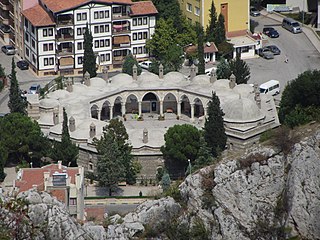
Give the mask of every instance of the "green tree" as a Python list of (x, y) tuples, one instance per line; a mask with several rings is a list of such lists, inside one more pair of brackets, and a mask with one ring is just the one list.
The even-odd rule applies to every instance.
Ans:
[(233, 50), (234, 52), (233, 44), (230, 43), (226, 41), (223, 42), (217, 45), (218, 51), (218, 58), (221, 58), (222, 57), (229, 60), (233, 58)]
[(171, 182), (171, 180), (169, 174), (166, 172), (165, 171), (161, 179), (161, 184), (163, 191), (167, 191), (165, 190), (169, 189)]
[(10, 81), (9, 98), (8, 106), (10, 110), (11, 113), (19, 112), (18, 113), (26, 114), (26, 111), (27, 103), (23, 97), (22, 98), (21, 92), (18, 81), (16, 77), (16, 73), (15, 69), (16, 65), (15, 66), (14, 58), (12, 58), (12, 62), (11, 77)]
[(170, 46), (169, 46), (168, 50), (165, 56), (164, 55), (164, 60), (166, 68), (169, 71), (179, 71), (179, 70), (181, 67), (183, 62), (183, 58), (181, 57), (183, 53), (181, 47), (177, 45), (172, 45)]
[(5, 165), (7, 161), (8, 156), (8, 152), (6, 148), (5, 147), (1, 141), (0, 143), (0, 181), (1, 183), (4, 179), (6, 175), (5, 176), (4, 169)]
[(247, 83), (250, 78), (250, 69), (246, 62), (244, 61), (240, 58), (240, 54), (239, 53), (235, 56), (237, 57), (231, 61), (230, 64), (230, 68), (231, 72), (235, 75), (237, 84), (247, 84)]
[(219, 63), (217, 65), (216, 76), (217, 74), (217, 79), (229, 79), (229, 78), (231, 74), (230, 66), (228, 62), (224, 58), (220, 58)]
[(77, 159), (79, 152), (79, 150), (77, 146), (71, 141), (68, 126), (68, 117), (65, 108), (63, 108), (63, 120), (62, 127), (61, 142), (57, 142), (57, 141), (54, 142), (54, 146), (52, 150), (51, 158), (56, 161), (57, 161), (61, 160), (63, 165), (72, 167), (77, 166)]
[(124, 166), (125, 170), (125, 179), (129, 185), (135, 183), (136, 179), (136, 175), (139, 171), (139, 166), (137, 166), (133, 160), (133, 158), (131, 154), (132, 147), (128, 142), (128, 135), (126, 131), (126, 129), (123, 123), (123, 122), (118, 119), (112, 119), (109, 123), (107, 130), (111, 135), (116, 142), (121, 154), (122, 164)]
[(197, 44), (198, 46), (198, 58), (199, 62), (198, 67), (198, 74), (205, 74), (205, 68), (204, 51), (204, 36), (203, 27), (198, 23), (197, 22), (196, 26), (198, 38)]
[(40, 166), (41, 164), (40, 160), (43, 156), (47, 156), (48, 152), (51, 147), (51, 143), (43, 134), (39, 126), (36, 122), (32, 120), (28, 117), (20, 113), (11, 113), (0, 119), (0, 145), (4, 152), (1, 156), (4, 165), (6, 160), (13, 163), (25, 161), (29, 162), (33, 162), (34, 166)]
[(211, 153), (211, 149), (208, 146), (204, 138), (203, 134), (201, 134), (200, 141), (200, 147), (198, 152), (197, 157), (194, 162), (194, 166), (192, 168), (193, 171), (209, 165), (213, 163), (214, 159)]
[(212, 1), (210, 10), (209, 11), (209, 23), (206, 29), (206, 41), (211, 42), (215, 42), (216, 27), (217, 23), (217, 18), (216, 9), (214, 3), (214, 1)]
[(93, 51), (93, 39), (91, 31), (90, 31), (87, 23), (84, 34), (84, 48), (83, 67), (83, 73), (84, 75), (87, 71), (90, 75), (90, 78), (94, 77), (97, 75), (96, 70), (96, 59), (95, 55)]
[(124, 73), (126, 73), (132, 76), (133, 76), (133, 66), (136, 65), (137, 67), (137, 71), (139, 76), (141, 74), (142, 70), (135, 57), (131, 54), (130, 54), (128, 55), (127, 55), (123, 64), (122, 71)]
[(226, 41), (225, 24), (224, 16), (221, 14), (219, 14), (219, 15), (216, 27), (215, 36), (215, 44), (221, 44), (221, 43)]
[[(290, 116), (290, 121), (294, 126), (292, 117), (300, 112), (299, 108), (303, 109), (303, 113), (309, 115), (313, 119), (317, 118), (317, 114), (311, 115), (312, 113), (316, 113), (320, 106), (320, 86), (319, 82), (320, 76), (320, 70), (315, 70), (311, 71), (309, 70), (301, 74), (295, 79), (287, 83), (287, 84), (282, 94), (280, 105), (279, 114), (279, 119), (283, 124), (288, 116)], [(309, 107), (313, 107), (312, 111), (306, 111), (305, 109)], [(297, 124), (301, 122), (300, 121), (296, 121)], [(289, 113), (293, 112), (291, 115)]]
[(220, 152), (224, 150), (226, 144), (227, 138), (225, 131), (223, 120), (224, 113), (223, 112), (220, 106), (220, 101), (218, 97), (217, 97), (215, 93), (212, 93), (212, 98), (208, 105), (208, 117), (205, 121), (204, 130), (204, 137), (208, 147), (209, 147), (213, 156), (213, 157), (217, 157), (220, 153)]
[(188, 164), (188, 158), (193, 163), (197, 156), (198, 151), (200, 146), (200, 134), (199, 130), (195, 127), (191, 125), (187, 124), (177, 125), (170, 127), (164, 136), (165, 145), (161, 147), (161, 151), (165, 160), (165, 164), (170, 174), (174, 172), (184, 175), (186, 168)]

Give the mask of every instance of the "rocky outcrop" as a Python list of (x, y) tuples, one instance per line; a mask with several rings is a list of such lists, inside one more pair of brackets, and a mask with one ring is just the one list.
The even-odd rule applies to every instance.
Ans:
[(211, 239), (268, 239), (278, 239), (282, 237), (298, 236), (304, 239), (320, 239), (320, 149), (320, 132), (294, 145), (292, 151), (287, 156), (270, 148), (258, 148), (239, 159), (224, 161), (215, 167), (208, 167), (201, 170), (196, 174), (188, 177), (180, 186), (181, 193), (188, 206), (188, 212), (196, 212), (203, 221), (209, 230)]

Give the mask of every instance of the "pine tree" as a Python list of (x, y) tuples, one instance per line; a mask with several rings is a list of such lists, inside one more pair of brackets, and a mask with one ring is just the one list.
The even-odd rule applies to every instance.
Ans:
[(237, 84), (246, 84), (250, 78), (250, 69), (246, 62), (241, 59), (240, 57), (240, 53), (237, 53), (236, 58), (231, 61), (230, 64), (230, 68), (231, 72), (235, 75)]
[(209, 11), (210, 13), (209, 19), (209, 24), (206, 29), (206, 41), (211, 42), (215, 42), (215, 35), (216, 31), (217, 19), (216, 9), (214, 3), (214, 1), (212, 1), (211, 7)]
[(132, 54), (128, 54), (130, 55), (127, 55), (123, 64), (122, 71), (124, 73), (126, 73), (132, 76), (133, 74), (133, 66), (136, 65), (137, 67), (138, 75), (140, 75), (142, 71), (142, 70), (136, 59)]
[(93, 39), (91, 31), (90, 31), (87, 23), (84, 34), (84, 48), (83, 67), (83, 73), (84, 75), (87, 71), (90, 75), (90, 78), (94, 77), (97, 75), (96, 70), (96, 59), (95, 55), (93, 51)]
[(226, 144), (227, 138), (224, 127), (223, 118), (224, 113), (220, 107), (220, 103), (219, 99), (214, 92), (213, 94), (212, 92), (212, 100), (209, 102), (208, 107), (208, 117), (205, 122), (204, 129), (204, 137), (208, 147), (211, 149), (211, 154), (212, 152), (213, 157), (217, 157), (220, 153), (220, 152), (224, 150)]
[(198, 22), (196, 26), (198, 38), (197, 44), (198, 46), (198, 58), (199, 62), (198, 67), (198, 74), (205, 74), (205, 69), (204, 52), (204, 33), (203, 28)]
[(55, 161), (61, 160), (63, 165), (68, 166), (77, 166), (77, 165), (76, 161), (79, 153), (79, 151), (78, 147), (74, 144), (71, 142), (68, 126), (68, 117), (65, 108), (63, 108), (63, 118), (62, 129), (61, 142), (54, 142), (54, 147), (52, 151), (52, 156), (51, 154), (52, 159), (57, 160)]
[(215, 31), (215, 41), (214, 41), (216, 45), (220, 44), (226, 40), (225, 33), (226, 35), (225, 31), (225, 27), (224, 22), (225, 24), (224, 16), (221, 14), (219, 14), (218, 20)]
[(219, 63), (217, 65), (216, 76), (217, 74), (217, 79), (229, 79), (229, 78), (231, 74), (230, 66), (228, 62), (222, 57), (221, 59), (220, 57)]
[(17, 112), (19, 113), (26, 114), (26, 111), (27, 103), (21, 94), (21, 90), (20, 90), (18, 81), (16, 77), (16, 73), (15, 69), (16, 65), (15, 66), (14, 58), (12, 58), (12, 62), (11, 77), (10, 81), (9, 98), (8, 106), (10, 110), (11, 113)]

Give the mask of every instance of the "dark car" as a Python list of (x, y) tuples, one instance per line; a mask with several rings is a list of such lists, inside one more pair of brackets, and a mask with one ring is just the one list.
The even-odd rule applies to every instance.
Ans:
[(26, 60), (22, 60), (17, 62), (17, 67), (21, 69), (22, 70), (28, 70), (29, 66), (29, 64)]
[(266, 59), (272, 59), (274, 58), (274, 54), (267, 48), (265, 47), (261, 49), (260, 48), (258, 52), (260, 56)]
[(267, 28), (263, 28), (263, 33), (269, 37), (274, 38), (278, 38), (279, 36), (279, 34), (277, 30), (276, 30), (272, 27), (265, 27)]
[(268, 49), (275, 55), (280, 55), (281, 54), (281, 50), (275, 45), (270, 45), (268, 46), (264, 47)]
[(10, 31), (10, 26), (9, 25), (1, 24), (0, 25), (0, 30), (4, 32), (5, 33), (10, 33), (11, 29)]

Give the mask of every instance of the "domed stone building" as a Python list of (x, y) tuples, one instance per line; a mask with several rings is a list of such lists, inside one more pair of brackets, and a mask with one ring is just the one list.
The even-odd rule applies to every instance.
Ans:
[(171, 72), (164, 75), (161, 67), (160, 74), (144, 73), (138, 76), (135, 69), (132, 76), (122, 73), (106, 80), (96, 77), (91, 79), (86, 74), (83, 83), (66, 82), (66, 89), (49, 92), (44, 99), (40, 101), (33, 96), (29, 98), (28, 112), (30, 116), (37, 120), (43, 132), (53, 139), (60, 140), (62, 125), (62, 109), (65, 108), (69, 119), (69, 130), (72, 141), (79, 145), (80, 153), (78, 164), (84, 166), (87, 171), (94, 171), (97, 157), (95, 148), (93, 144), (93, 138), (100, 138), (104, 127), (108, 124), (109, 120), (117, 117), (124, 121), (133, 149), (132, 153), (143, 165), (142, 174), (154, 177), (156, 167), (162, 164), (162, 156), (160, 148), (164, 143), (164, 135), (168, 128), (177, 124), (192, 124), (199, 128), (203, 127), (207, 112), (207, 106), (212, 96), (212, 92), (216, 93), (220, 100), (221, 107), (225, 113), (224, 120), (226, 133), (228, 137), (227, 144), (229, 148), (244, 148), (258, 142), (260, 134), (267, 130), (280, 126), (273, 97), (268, 95), (260, 95), (257, 86), (253, 87), (246, 84), (236, 85), (234, 75), (227, 79), (217, 80), (214, 74), (210, 76), (204, 75), (195, 76), (195, 69), (191, 68), (190, 80), (178, 72)]

